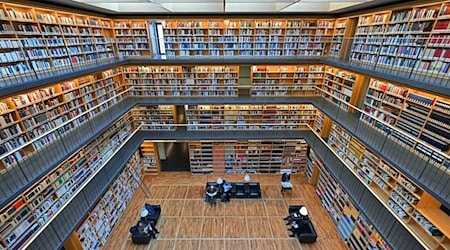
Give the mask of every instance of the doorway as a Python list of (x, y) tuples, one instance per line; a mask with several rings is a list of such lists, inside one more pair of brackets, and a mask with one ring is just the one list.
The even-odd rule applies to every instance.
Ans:
[(163, 142), (160, 148), (160, 155), (162, 154), (161, 150), (164, 150), (165, 157), (161, 158), (161, 171), (190, 171), (189, 153), (189, 149), (188, 142)]

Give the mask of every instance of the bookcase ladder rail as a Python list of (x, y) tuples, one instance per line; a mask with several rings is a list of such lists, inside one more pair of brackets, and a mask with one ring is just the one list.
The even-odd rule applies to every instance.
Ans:
[(27, 242), (22, 245), (22, 249), (27, 249), (34, 240), (49, 226), (52, 222), (64, 209), (94, 178), (103, 168), (105, 166), (110, 162), (114, 155), (120, 152), (123, 147), (132, 139), (139, 130), (138, 128), (131, 133), (124, 141), (124, 142), (117, 147), (116, 151), (113, 152), (110, 157), (101, 164), (86, 180), (73, 194), (73, 195), (69, 197), (53, 215), (27, 240)]
[[(109, 98), (102, 102), (83, 112), (81, 112), (77, 115), (55, 127), (45, 132), (33, 139), (7, 152), (0, 156), (0, 160), (3, 160), (15, 154), (19, 154), (22, 155), (22, 152), (26, 152), (26, 148), (33, 145), (34, 143), (39, 142), (39, 140), (51, 134), (58, 135), (57, 139), (50, 142), (53, 143), (63, 138), (64, 133), (60, 134), (60, 130), (64, 131), (65, 126), (69, 125), (81, 118), (88, 116), (92, 112), (98, 109), (100, 110), (97, 115), (102, 113), (105, 110), (99, 108), (107, 104), (110, 108), (111, 107), (116, 104), (118, 104), (117, 100), (122, 100), (128, 95), (128, 91), (132, 90), (134, 88), (130, 88), (123, 91)], [(39, 148), (40, 149), (45, 148), (45, 144), (44, 146)], [(26, 155), (21, 158), (24, 159), (26, 158)], [(87, 118), (84, 122), (89, 121)], [(18, 161), (16, 158), (16, 164)]]
[[(441, 152), (441, 150), (416, 137), (413, 136), (395, 127), (381, 119), (370, 114), (365, 112), (359, 108), (343, 100), (339, 100), (349, 106), (352, 109), (354, 113), (361, 115), (367, 116), (374, 120), (378, 123), (383, 125), (386, 139), (388, 138), (393, 139), (393, 134), (394, 132), (399, 134), (403, 137), (423, 147), (429, 150), (429, 152), (434, 152), (426, 158), (432, 160), (432, 157), (438, 157), (443, 160), (441, 160), (441, 165), (437, 166), (439, 169), (447, 174), (450, 174), (450, 166), (443, 164), (450, 164), (450, 156), (444, 152)], [(332, 95), (332, 93), (326, 91), (320, 88), (316, 87), (318, 91), (322, 92), (328, 95)], [(331, 102), (324, 99), (323, 101), (329, 103)], [(337, 117), (341, 113), (345, 112), (338, 112)], [(387, 127), (390, 131), (385, 131)], [(353, 128), (356, 132), (357, 127)], [(384, 144), (380, 146), (383, 148)], [(349, 126), (350, 128), (355, 126)], [(335, 116), (331, 118), (336, 118)], [(417, 148), (418, 146), (414, 147)]]

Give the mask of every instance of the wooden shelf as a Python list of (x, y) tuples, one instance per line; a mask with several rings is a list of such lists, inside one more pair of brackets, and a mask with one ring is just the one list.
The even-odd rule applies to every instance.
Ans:
[(142, 125), (143, 127), (140, 129), (149, 130), (175, 130), (175, 105), (136, 105), (131, 111), (133, 119), (134, 127), (137, 128)]
[(259, 65), (251, 67), (251, 96), (291, 96), (318, 95), (319, 93), (316, 87), (322, 88), (324, 74), (324, 65), (289, 65), (281, 66), (277, 65), (267, 66)]
[(392, 67), (398, 70), (412, 70), (429, 74), (433, 74), (442, 75), (448, 73), (449, 65), (450, 51), (446, 45), (450, 32), (449, 26), (450, 22), (448, 12), (449, 2), (439, 2), (426, 5), (422, 5), (386, 12), (369, 14), (360, 16), (350, 58), (362, 61), (367, 64), (376, 64), (381, 67)]
[(73, 154), (66, 160), (57, 167), (48, 173), (28, 189), (7, 205), (0, 210), (0, 231), (1, 243), (9, 249), (18, 248), (40, 227), (44, 225), (70, 198), (76, 191), (99, 167), (104, 162), (117, 150), (119, 145), (131, 134), (132, 127), (130, 114), (126, 114), (117, 121), (96, 138)]
[(316, 188), (316, 192), (321, 200), (322, 204), (331, 217), (337, 228), (340, 235), (350, 249), (365, 249), (369, 248), (386, 249), (391, 249), (389, 247), (381, 236), (372, 225), (368, 223), (366, 218), (358, 211), (353, 202), (340, 185), (331, 175), (325, 167), (321, 168)]
[(192, 20), (162, 20), (165, 46), (167, 56), (302, 56), (320, 56), (329, 54), (334, 30), (335, 19), (308, 19), (286, 20), (281, 19), (243, 20), (234, 19), (230, 20), (207, 20), (196, 19)]
[(244, 129), (261, 130), (284, 129), (306, 129), (301, 124), (308, 124), (312, 126), (316, 117), (316, 109), (311, 105), (290, 105), (187, 105), (185, 110), (186, 114), (186, 120), (188, 125), (187, 130), (229, 130)]
[(239, 66), (140, 66), (129, 66), (124, 68), (124, 72), (125, 84), (130, 87), (134, 87), (133, 95), (140, 96), (206, 96), (210, 97), (237, 96), (237, 89)]
[(141, 154), (141, 160), (143, 168), (144, 174), (147, 175), (156, 175), (159, 173), (161, 166), (160, 160), (159, 158), (158, 147), (156, 143), (151, 141), (145, 141), (141, 144), (140, 148)]
[(283, 169), (289, 169), (294, 173), (301, 171), (306, 165), (306, 159), (307, 145), (304, 140), (293, 141), (285, 140), (275, 142), (273, 141), (240, 141), (214, 141), (209, 142), (201, 141), (189, 141), (189, 150), (191, 169), (191, 173), (196, 174), (214, 173), (229, 174), (258, 173), (278, 173)]
[(111, 186), (107, 190), (100, 199), (95, 207), (92, 209), (76, 231), (79, 241), (84, 249), (97, 249), (105, 246), (108, 237), (134, 194), (138, 187), (138, 181), (133, 176), (140, 178), (141, 169), (140, 158), (139, 154), (136, 152), (127, 163), (124, 169)]
[[(450, 99), (435, 96), (427, 93), (386, 82), (375, 79), (371, 79), (363, 105), (363, 110), (367, 113), (379, 119), (435, 147), (437, 151), (447, 152), (450, 147), (450, 126), (447, 125), (450, 120)], [(375, 127), (393, 136), (408, 147), (414, 148), (418, 153), (426, 155), (432, 159), (438, 167), (446, 167), (443, 156), (432, 151), (428, 148), (410, 139), (375, 120), (365, 114), (361, 114), (360, 118)]]
[[(415, 236), (423, 240), (431, 249), (439, 249), (445, 245), (447, 238), (426, 235), (426, 230), (420, 227), (420, 220), (425, 227), (435, 226), (438, 231), (447, 233), (445, 237), (448, 237), (448, 223), (445, 222), (448, 217), (444, 212), (439, 209), (439, 204), (425, 191), (378, 156), (372, 152), (362, 143), (348, 134), (343, 128), (334, 123), (333, 124), (328, 143), (345, 163), (352, 168), (353, 173), (371, 187), (372, 191), (383, 201), (405, 222), (407, 222), (411, 229), (416, 232)], [(443, 246), (439, 243), (444, 242)]]
[(359, 91), (361, 87), (360, 80), (361, 79), (360, 75), (356, 74), (336, 68), (330, 67), (326, 67), (325, 74), (324, 82), (321, 88), (327, 93), (322, 93), (322, 96), (326, 98), (344, 110), (348, 110), (349, 106), (343, 102), (346, 102), (354, 105), (357, 101)]

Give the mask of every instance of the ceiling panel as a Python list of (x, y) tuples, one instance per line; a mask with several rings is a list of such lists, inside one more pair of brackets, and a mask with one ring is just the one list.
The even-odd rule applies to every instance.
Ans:
[(149, 14), (156, 13), (243, 13), (306, 13), (317, 12), (324, 13), (337, 11), (354, 6), (364, 5), (370, 2), (376, 3), (387, 2), (402, 2), (393, 0), (296, 0), (58, 0), (57, 3), (70, 5), (70, 3), (88, 7), (92, 6), (106, 10), (113, 13), (145, 13)]

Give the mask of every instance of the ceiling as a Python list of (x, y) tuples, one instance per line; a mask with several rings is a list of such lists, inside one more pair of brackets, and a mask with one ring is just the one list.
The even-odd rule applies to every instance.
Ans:
[(227, 14), (236, 13), (241, 14), (248, 13), (293, 14), (291, 13), (308, 14), (338, 14), (350, 11), (354, 11), (397, 2), (406, 2), (399, 0), (396, 1), (392, 0), (46, 0), (38, 2), (45, 2), (60, 5), (67, 7), (89, 10), (106, 14), (191, 14)]

